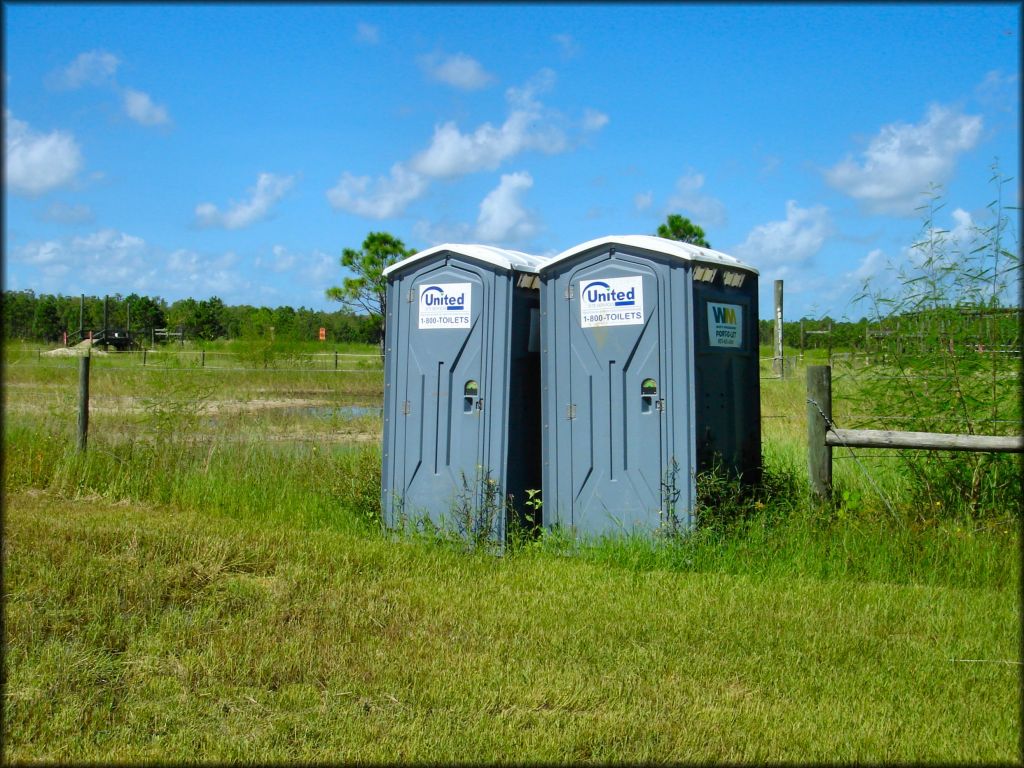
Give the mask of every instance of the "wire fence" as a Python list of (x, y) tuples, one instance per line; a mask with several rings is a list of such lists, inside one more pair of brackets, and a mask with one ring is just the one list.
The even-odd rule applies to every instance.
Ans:
[[(338, 374), (380, 377), (383, 391), (383, 365), (379, 354), (347, 352), (278, 353), (262, 356), (258, 354), (224, 351), (151, 349), (111, 354), (92, 352), (93, 369), (120, 370), (128, 368), (141, 371), (178, 373), (221, 372), (284, 374), (292, 373), (315, 374)], [(59, 350), (61, 354), (40, 348), (13, 350), (7, 356), (6, 365), (22, 367), (72, 367), (81, 355), (81, 350)], [(762, 372), (759, 378), (763, 381), (793, 379), (802, 372), (806, 365), (795, 356), (784, 358), (783, 375)], [(942, 376), (930, 375), (884, 376), (858, 375), (857, 380), (943, 380)], [(902, 426), (922, 423), (922, 416), (885, 414), (884, 422)], [(762, 422), (782, 419), (801, 420), (805, 418), (805, 413), (801, 410), (793, 413), (761, 413)], [(1020, 424), (1016, 419), (971, 419), (976, 424)], [(960, 424), (962, 419), (931, 415), (927, 420), (931, 423)], [(1019, 377), (1019, 372), (1003, 372), (1000, 378), (1015, 379)], [(760, 363), (773, 362), (773, 357), (760, 357)], [(879, 458), (886, 458), (885, 454), (872, 451)], [(895, 452), (890, 458), (899, 457)]]
[[(199, 370), (216, 371), (250, 371), (367, 374), (382, 375), (383, 367), (379, 354), (339, 352), (307, 353), (276, 353), (268, 354), (197, 350), (148, 350), (114, 353), (91, 352), (92, 365), (105, 368), (134, 368), (183, 372)], [(81, 351), (69, 349), (52, 350), (20, 350), (7, 355), (7, 365), (52, 367), (76, 365), (73, 361), (82, 356)]]

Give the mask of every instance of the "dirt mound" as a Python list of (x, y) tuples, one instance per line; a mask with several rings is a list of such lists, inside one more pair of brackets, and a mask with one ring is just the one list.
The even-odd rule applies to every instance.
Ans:
[[(41, 356), (50, 357), (77, 357), (82, 356), (87, 353), (91, 355), (107, 355), (110, 353), (97, 349), (91, 350), (87, 347), (81, 350), (82, 344), (72, 347), (62, 347), (41, 353)], [(91, 342), (87, 341), (82, 343), (91, 346)]]

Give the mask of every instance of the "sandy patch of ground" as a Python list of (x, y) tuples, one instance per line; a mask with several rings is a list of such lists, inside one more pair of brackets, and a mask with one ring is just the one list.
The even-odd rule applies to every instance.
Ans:
[[(110, 355), (108, 352), (98, 349), (90, 349), (91, 342), (87, 341), (74, 347), (62, 347), (40, 353), (43, 357), (79, 357), (83, 356), (87, 353), (91, 355), (102, 356)], [(89, 345), (83, 348), (82, 344)]]

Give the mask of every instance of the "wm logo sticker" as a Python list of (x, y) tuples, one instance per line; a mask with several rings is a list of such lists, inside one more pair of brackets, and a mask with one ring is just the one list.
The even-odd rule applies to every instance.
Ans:
[(737, 325), (737, 313), (738, 307), (727, 305), (712, 305), (712, 309), (714, 317), (715, 324), (722, 324)]
[(738, 305), (707, 302), (709, 345), (715, 347), (738, 348), (742, 347), (742, 307)]

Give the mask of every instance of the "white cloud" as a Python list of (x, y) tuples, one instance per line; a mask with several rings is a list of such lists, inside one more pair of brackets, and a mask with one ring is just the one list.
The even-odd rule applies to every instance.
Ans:
[(462, 90), (478, 90), (486, 87), (495, 80), (494, 76), (487, 72), (477, 60), (463, 53), (448, 55), (434, 53), (419, 57), (420, 65), (430, 78)]
[(975, 89), (976, 97), (981, 104), (1006, 112), (1010, 112), (1019, 108), (1019, 74), (1006, 75), (999, 70), (993, 70), (988, 72), (983, 80)]
[(148, 94), (129, 88), (125, 88), (122, 93), (125, 112), (133, 120), (143, 125), (151, 126), (167, 124), (171, 121), (165, 107), (154, 103)]
[(356, 25), (356, 41), (364, 44), (375, 45), (379, 43), (380, 39), (379, 27), (367, 23), (361, 22)]
[(147, 271), (146, 257), (147, 245), (141, 238), (111, 229), (104, 229), (88, 235), (68, 239), (42, 242), (31, 242), (15, 250), (12, 257), (18, 262), (39, 268), (47, 278), (56, 278), (73, 270), (88, 282), (91, 274), (98, 276), (92, 281), (95, 285), (105, 281), (115, 284), (126, 285)]
[(274, 245), (272, 249), (273, 258), (265, 260), (260, 257), (256, 257), (254, 264), (257, 268), (267, 269), (273, 272), (284, 272), (288, 271), (294, 267), (297, 261), (297, 256), (289, 251), (282, 245)]
[[(301, 291), (301, 295), (308, 295), (310, 301), (317, 303), (324, 301), (324, 289), (329, 285), (338, 283), (344, 275), (338, 257), (317, 249), (307, 252), (294, 252), (284, 245), (278, 244), (272, 247), (270, 256), (258, 256), (252, 261), (256, 269), (271, 273), (270, 277), (258, 276), (253, 288), (264, 296), (273, 297), (277, 300), (286, 293), (281, 288), (290, 288), (294, 291)], [(183, 252), (180, 261), (183, 267), (187, 265), (191, 268), (204, 263), (203, 258), (190, 252)], [(233, 262), (221, 264), (221, 268), (226, 272)], [(294, 297), (289, 303), (296, 307)]]
[(223, 213), (213, 203), (203, 203), (197, 206), (195, 210), (197, 224), (204, 227), (222, 227), (228, 229), (237, 229), (245, 227), (264, 219), (268, 216), (273, 205), (279, 201), (293, 185), (294, 176), (284, 177), (269, 173), (259, 173), (256, 186), (248, 190), (251, 196), (249, 200), (232, 204), (231, 208)]
[(549, 154), (556, 154), (568, 149), (568, 142), (564, 133), (535, 98), (535, 94), (550, 87), (553, 82), (553, 73), (545, 69), (539, 76), (522, 88), (508, 88), (506, 97), (512, 108), (503, 124), (496, 128), (489, 121), (472, 132), (464, 135), (452, 121), (436, 126), (430, 146), (412, 159), (411, 166), (416, 171), (430, 177), (449, 178), (486, 170), (494, 170), (505, 160), (527, 150), (536, 150)]
[(296, 255), (291, 253), (283, 246), (279, 245), (275, 245), (272, 250), (275, 260), (273, 269), (276, 271), (286, 271), (292, 268), (295, 264), (297, 259)]
[(149, 126), (164, 125), (170, 123), (170, 118), (166, 107), (155, 103), (148, 93), (128, 87), (119, 88), (115, 76), (122, 62), (117, 56), (101, 49), (79, 54), (67, 68), (50, 76), (50, 81), (53, 86), (60, 88), (77, 89), (86, 85), (99, 86), (110, 86), (115, 92), (119, 92), (125, 114), (139, 124)]
[[(69, 266), (62, 264), (55, 264), (55, 265), (44, 267), (41, 271), (45, 278), (51, 280), (59, 280), (72, 272)], [(69, 293), (74, 293), (74, 290)]]
[(926, 262), (931, 261), (934, 267), (940, 265), (952, 267), (975, 246), (979, 235), (978, 228), (971, 214), (960, 208), (952, 210), (953, 227), (949, 228), (935, 226), (923, 232), (916, 245), (908, 245), (903, 248), (903, 255), (909, 264), (916, 268), (922, 268)]
[(53, 264), (61, 260), (64, 254), (64, 248), (59, 241), (46, 241), (44, 242), (31, 242), (15, 250), (12, 255), (15, 260), (26, 264), (38, 266)]
[(886, 282), (899, 281), (901, 271), (908, 268), (912, 271), (922, 268), (926, 261), (931, 261), (931, 268), (954, 267), (957, 261), (972, 247), (977, 234), (976, 225), (970, 213), (958, 208), (951, 213), (955, 225), (949, 230), (934, 228), (921, 239), (926, 244), (929, 235), (934, 236), (938, 247), (931, 253), (926, 245), (918, 247), (907, 245), (901, 248), (896, 258), (891, 260), (881, 249), (873, 249), (863, 258), (854, 270), (842, 274), (841, 279), (834, 282), (824, 299), (833, 299), (845, 291), (863, 286), (868, 283), (877, 287)]
[(146, 244), (142, 238), (108, 228), (85, 236), (77, 236), (72, 239), (71, 244), (73, 250), (81, 252), (97, 252), (127, 254), (140, 252), (145, 248)]
[(981, 116), (969, 116), (939, 105), (931, 105), (924, 121), (914, 125), (899, 123), (886, 124), (870, 142), (859, 163), (848, 157), (824, 173), (826, 179), (834, 187), (863, 203), (870, 212), (903, 215), (913, 214), (931, 183), (943, 183), (952, 172), (958, 155), (974, 147), (981, 134), (982, 120)]
[(727, 218), (725, 206), (721, 201), (713, 197), (701, 194), (701, 190), (704, 185), (705, 177), (701, 174), (690, 171), (680, 177), (676, 182), (675, 193), (668, 199), (667, 208), (669, 212), (681, 211), (691, 216), (701, 228), (724, 225)]
[(653, 192), (648, 191), (643, 193), (638, 193), (634, 198), (634, 204), (637, 211), (643, 211), (649, 209), (653, 203)]
[(545, 67), (541, 69), (521, 87), (511, 87), (506, 90), (506, 99), (513, 107), (525, 109), (538, 108), (542, 106), (537, 100), (537, 96), (552, 90), (557, 80), (557, 76), (554, 70)]
[(79, 54), (71, 64), (51, 79), (57, 87), (76, 89), (86, 85), (102, 85), (112, 80), (121, 62), (114, 54), (101, 50), (95, 50)]
[[(383, 219), (401, 214), (409, 203), (424, 194), (432, 179), (453, 178), (477, 172), (495, 170), (505, 161), (529, 149), (552, 155), (566, 151), (572, 147), (562, 126), (566, 123), (563, 117), (538, 101), (537, 96), (553, 87), (556, 73), (549, 69), (542, 69), (522, 87), (509, 87), (504, 95), (510, 112), (498, 128), (488, 121), (469, 133), (463, 133), (453, 120), (436, 126), (429, 145), (408, 161), (395, 163), (388, 176), (379, 176), (375, 179), (344, 172), (335, 187), (326, 192), (332, 207), (372, 218)], [(590, 118), (592, 130), (608, 121), (606, 116), (594, 111)]]
[(820, 205), (805, 209), (800, 208), (794, 200), (786, 202), (786, 219), (756, 226), (748, 235), (745, 241), (733, 250), (736, 256), (758, 267), (779, 267), (805, 262), (819, 251), (832, 231), (832, 224), (826, 208)]
[(599, 130), (609, 123), (609, 119), (608, 115), (588, 107), (584, 112), (583, 123), (583, 129), (587, 131), (594, 131)]
[(340, 269), (338, 258), (319, 250), (315, 250), (308, 259), (304, 259), (305, 265), (300, 273), (317, 287), (316, 298), (323, 299), (323, 287), (329, 278), (336, 279), (336, 275)]
[(201, 266), (201, 258), (196, 252), (185, 249), (177, 249), (168, 256), (166, 265), (169, 270), (176, 273), (182, 273), (188, 275), (197, 274)]
[(976, 235), (977, 228), (970, 213), (958, 207), (951, 213), (955, 223), (953, 229), (948, 231), (948, 238), (960, 244), (966, 244), (972, 241)]
[(522, 207), (521, 196), (534, 185), (530, 174), (525, 171), (511, 174), (503, 174), (498, 186), (487, 195), (481, 203), (475, 235), (482, 241), (496, 243), (521, 241), (527, 239), (537, 231), (535, 219)]
[(209, 257), (187, 249), (177, 249), (164, 260), (163, 279), (178, 292), (195, 297), (214, 295), (224, 296), (233, 294), (241, 296), (246, 295), (251, 287), (251, 282), (241, 276), (239, 272), (232, 268), (238, 263), (238, 256), (230, 251), (219, 256)]
[(343, 173), (335, 187), (327, 191), (327, 197), (332, 207), (369, 218), (382, 219), (400, 215), (408, 204), (422, 195), (427, 187), (427, 180), (417, 173), (409, 170), (401, 163), (396, 163), (392, 166), (389, 177), (378, 177), (374, 182), (367, 176), (356, 177), (347, 172)]
[(844, 275), (844, 282), (848, 283), (852, 282), (858, 285), (862, 284), (867, 280), (871, 279), (884, 272), (887, 268), (887, 260), (885, 254), (881, 249), (872, 249), (864, 258), (855, 270)]
[(89, 223), (94, 220), (94, 214), (89, 206), (81, 204), (70, 205), (56, 200), (40, 216), (45, 220), (65, 224), (74, 224)]
[[(532, 140), (528, 133), (531, 121), (530, 117), (521, 112), (514, 112), (499, 129), (487, 122), (470, 134), (462, 134), (454, 122), (448, 122), (436, 127), (430, 146), (412, 159), (412, 167), (417, 171), (429, 176), (442, 178), (460, 176), (484, 170), (494, 170), (506, 159), (523, 151)], [(551, 147), (557, 146), (557, 137)]]
[(563, 33), (552, 35), (552, 39), (557, 43), (564, 58), (568, 59), (573, 58), (580, 54), (581, 47), (571, 34)]
[(15, 119), (9, 110), (5, 110), (5, 183), (11, 191), (28, 195), (39, 195), (69, 183), (82, 166), (82, 156), (77, 143), (71, 134), (56, 130), (46, 134), (34, 132), (26, 122)]
[(216, 294), (244, 299), (252, 285), (236, 268), (240, 258), (232, 252), (211, 256), (184, 249), (177, 249), (170, 253), (147, 242), (141, 238), (115, 229), (102, 229), (87, 235), (42, 242), (32, 242), (12, 250), (12, 260), (32, 268), (33, 272), (27, 282), (41, 290), (68, 292), (67, 274), (81, 283), (71, 292), (122, 293), (133, 292), (200, 297)]
[(430, 246), (444, 243), (469, 242), (476, 236), (472, 226), (462, 222), (454, 223), (450, 221), (440, 221), (436, 219), (420, 219), (413, 226), (412, 231), (415, 238), (419, 241), (424, 241)]

